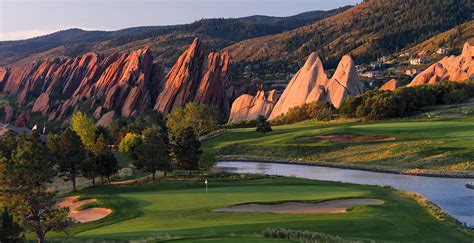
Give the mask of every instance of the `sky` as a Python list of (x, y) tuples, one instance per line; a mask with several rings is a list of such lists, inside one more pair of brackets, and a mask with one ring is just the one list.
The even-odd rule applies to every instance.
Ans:
[(224, 17), (225, 18), (255, 15), (286, 16), (294, 15), (303, 12), (315, 10), (327, 10), (347, 5), (354, 5), (362, 0), (0, 0), (0, 40), (13, 40), (24, 39), (47, 34), (60, 30), (72, 28), (79, 28), (87, 30), (115, 30), (129, 27), (180, 24), (189, 23), (204, 18)]

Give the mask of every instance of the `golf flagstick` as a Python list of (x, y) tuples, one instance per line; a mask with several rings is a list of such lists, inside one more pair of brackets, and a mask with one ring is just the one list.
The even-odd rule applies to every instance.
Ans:
[(208, 182), (206, 178), (205, 182), (206, 190), (206, 194), (208, 190)]

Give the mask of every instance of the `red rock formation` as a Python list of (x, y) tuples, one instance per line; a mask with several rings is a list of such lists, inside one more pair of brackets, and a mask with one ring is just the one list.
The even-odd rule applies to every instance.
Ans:
[(283, 114), (286, 114), (290, 108), (317, 101), (326, 101), (331, 102), (337, 109), (345, 96), (352, 95), (357, 95), (363, 92), (362, 87), (359, 81), (357, 72), (355, 68), (355, 64), (350, 56), (344, 56), (338, 66), (332, 78), (328, 80), (321, 61), (313, 52), (308, 58), (305, 64), (292, 79), (280, 98), (268, 119), (274, 119)]
[(206, 58), (204, 48), (197, 37), (192, 44), (180, 57), (169, 73), (163, 86), (161, 92), (158, 96), (155, 103), (154, 109), (162, 113), (166, 116), (174, 107), (180, 107), (189, 102), (196, 102), (219, 107), (224, 114), (228, 114), (229, 110), (229, 104), (226, 92), (229, 78), (229, 57), (227, 53), (210, 53)]
[(87, 100), (91, 100), (91, 110), (99, 106), (104, 107), (103, 113), (113, 110), (118, 111), (120, 115), (126, 117), (137, 114), (143, 114), (152, 109), (162, 77), (162, 69), (160, 65), (153, 63), (153, 57), (148, 47), (129, 53), (116, 53), (103, 58), (94, 53), (90, 53), (74, 58), (68, 58), (64, 57), (30, 63), (14, 65), (10, 67), (0, 69), (0, 85), (2, 91), (16, 96), (20, 105), (34, 100), (32, 112), (39, 112), (53, 120), (63, 120), (82, 103)]
[(398, 88), (399, 86), (400, 88), (400, 85), (398, 81), (394, 79), (392, 79), (388, 81), (383, 85), (379, 88), (379, 90), (386, 91), (392, 91)]
[(31, 115), (29, 111), (23, 111), (17, 118), (15, 122), (15, 126), (20, 127), (26, 127), (30, 126), (31, 119)]
[(4, 123), (11, 123), (13, 121), (14, 115), (14, 109), (9, 105), (5, 105), (3, 106), (5, 115), (4, 119)]
[(286, 114), (290, 108), (313, 102), (326, 100), (324, 92), (326, 86), (328, 82), (328, 79), (323, 67), (321, 60), (317, 57), (316, 53), (312, 53), (308, 58), (304, 65), (296, 74), (289, 83), (273, 110), (268, 119), (273, 119), (283, 114)]
[(447, 80), (455, 82), (462, 82), (474, 77), (474, 46), (472, 46), (467, 42), (464, 46), (461, 56), (454, 56), (446, 57), (437, 63), (434, 64), (427, 69), (416, 76), (408, 86), (414, 86), (428, 84), (434, 84), (438, 82), (443, 80)]
[(153, 57), (148, 47), (131, 52), (117, 53), (104, 57), (91, 53), (73, 58), (62, 57), (58, 58), (14, 65), (6, 68), (0, 68), (0, 89), (5, 92), (16, 96), (19, 104), (33, 103), (32, 112), (38, 112), (52, 120), (64, 120), (74, 111), (81, 107), (95, 111), (94, 116), (98, 119), (113, 118), (116, 114), (125, 117), (143, 114), (150, 111), (154, 108), (166, 115), (175, 107), (180, 107), (189, 102), (195, 102), (218, 106), (225, 115), (229, 113), (229, 103), (226, 93), (227, 85), (229, 78), (229, 57), (227, 53), (211, 53), (206, 56), (204, 50), (197, 37), (191, 46), (181, 56), (167, 77), (166, 82), (162, 83), (163, 70), (161, 66), (153, 62)]
[(111, 111), (106, 113), (97, 121), (96, 126), (108, 127), (111, 124), (115, 117), (115, 111)]
[(334, 74), (330, 80), (327, 89), (327, 94), (328, 100), (332, 103), (335, 108), (339, 108), (345, 96), (353, 96), (361, 94), (363, 91), (361, 84), (359, 81), (357, 71), (355, 67), (355, 63), (349, 55), (345, 55), (341, 60)]
[(264, 116), (267, 118), (269, 117), (276, 103), (277, 99), (276, 94), (276, 89), (269, 92), (265, 92), (261, 90), (254, 96), (244, 94), (239, 97), (233, 102), (231, 110), (229, 119), (228, 123), (233, 123), (244, 120), (249, 120), (256, 119), (260, 115)]

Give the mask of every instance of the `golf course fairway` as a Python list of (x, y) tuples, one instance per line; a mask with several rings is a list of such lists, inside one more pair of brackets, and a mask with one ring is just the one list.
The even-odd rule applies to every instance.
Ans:
[[(84, 189), (77, 194), (83, 199), (94, 198), (98, 200), (90, 205), (112, 209), (112, 214), (99, 221), (76, 225), (70, 231), (70, 235), (50, 235), (57, 240), (67, 237), (71, 239), (85, 240), (87, 238), (98, 240), (105, 239), (126, 240), (133, 239), (156, 240), (235, 242), (249, 241), (264, 242), (275, 239), (261, 237), (262, 231), (268, 228), (281, 228), (325, 233), (346, 239), (443, 242), (471, 242), (474, 238), (473, 231), (462, 227), (449, 217), (440, 217), (434, 210), (420, 205), (418, 200), (389, 188), (307, 180), (302, 179), (251, 175), (218, 175), (209, 178), (209, 190), (206, 194), (203, 180), (168, 180), (145, 185), (114, 185)], [(331, 200), (348, 198), (368, 198), (382, 200), (384, 204), (376, 205), (351, 207), (345, 213), (331, 214), (291, 214), (224, 212), (212, 212), (215, 209), (247, 203), (256, 203), (273, 204), (292, 201), (314, 203)]]
[[(273, 126), (273, 132), (264, 134), (256, 132), (255, 128), (237, 129), (226, 130), (222, 135), (204, 141), (203, 145), (206, 151), (211, 151), (221, 156), (222, 160), (244, 159), (252, 161), (289, 161), (302, 163), (339, 166), (359, 169), (422, 175), (428, 173), (442, 175), (467, 176), (474, 176), (474, 118), (470, 117), (458, 119), (405, 119), (365, 122), (346, 120), (327, 122), (310, 121), (286, 126)], [(332, 136), (350, 136), (364, 138), (359, 141), (350, 141), (332, 142), (326, 139), (311, 139)], [(370, 138), (374, 138), (375, 142), (370, 142)]]

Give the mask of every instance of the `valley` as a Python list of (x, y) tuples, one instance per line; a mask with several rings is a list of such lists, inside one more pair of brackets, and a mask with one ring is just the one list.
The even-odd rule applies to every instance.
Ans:
[[(302, 13), (273, 16), (243, 14), (248, 12), (223, 2), (204, 9), (205, 4), (168, 2), (159, 4), (164, 9), (151, 9), (152, 2), (138, 0), (132, 4), (122, 1), (106, 7), (102, 16), (91, 16), (103, 30), (67, 29), (27, 39), (0, 41), (0, 242), (309, 242), (474, 242), (474, 25), (471, 0), (401, 0), (313, 1), (321, 10), (304, 9), (304, 2), (292, 3)], [(66, 6), (60, 13), (77, 14), (77, 6), (88, 8), (82, 1), (73, 0), (53, 6), (31, 2), (21, 3), (37, 7), (44, 17), (33, 20), (46, 26), (45, 20), (53, 16), (57, 23), (70, 26), (65, 17), (44, 15), (57, 7)], [(155, 20), (177, 21), (171, 24), (129, 27), (132, 19), (144, 20), (151, 16)], [(291, 14), (280, 1), (264, 7)], [(245, 2), (246, 9), (263, 8), (260, 2)], [(123, 27), (112, 29), (105, 24), (119, 23)], [(2, 3), (20, 11), (20, 4)], [(124, 10), (119, 19), (106, 18)], [(194, 21), (182, 21), (191, 16), (201, 16)], [(8, 24), (26, 21), (28, 15)], [(85, 25), (89, 20), (76, 18)]]

